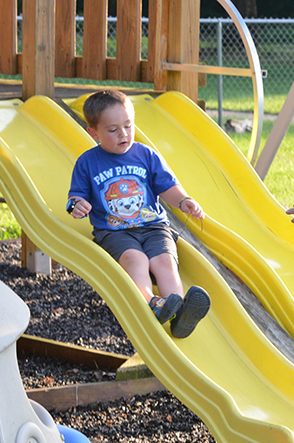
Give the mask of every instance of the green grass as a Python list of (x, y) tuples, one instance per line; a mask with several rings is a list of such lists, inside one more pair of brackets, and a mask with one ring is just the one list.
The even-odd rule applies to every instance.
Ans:
[[(293, 151), (294, 141), (294, 123), (292, 123), (280, 146), (276, 155), (265, 178), (264, 182), (267, 188), (280, 204), (286, 207), (291, 207), (294, 203), (294, 176), (293, 169), (294, 163)], [(251, 135), (250, 133), (240, 134), (234, 134), (230, 133), (229, 135), (244, 155), (247, 156)], [(264, 123), (262, 137), (259, 150), (259, 156), (263, 148), (275, 122), (266, 120)]]
[(0, 203), (0, 212), (1, 216), (0, 231), (0, 240), (20, 237), (21, 233), (21, 229), (14, 216), (6, 203)]

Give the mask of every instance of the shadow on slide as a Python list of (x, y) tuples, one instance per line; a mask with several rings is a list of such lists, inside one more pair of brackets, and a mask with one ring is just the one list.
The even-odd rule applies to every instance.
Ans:
[[(79, 125), (51, 100), (45, 97), (34, 96), (23, 104), (17, 100), (0, 102), (0, 189), (20, 224), (32, 241), (47, 254), (85, 279), (105, 300), (114, 313), (138, 352), (151, 370), (166, 387), (205, 422), (216, 440), (223, 443), (241, 443), (246, 442), (275, 443), (294, 442), (293, 408), (294, 404), (294, 366), (264, 336), (247, 314), (222, 278), (207, 260), (181, 238), (178, 246), (182, 280), (186, 289), (195, 283), (204, 287), (211, 296), (212, 306), (208, 315), (187, 339), (182, 340), (171, 337), (168, 324), (162, 327), (155, 318), (134, 283), (113, 259), (91, 240), (91, 228), (87, 219), (77, 221), (68, 215), (64, 210), (73, 165), (77, 156), (93, 145), (93, 141)], [(185, 162), (188, 172), (191, 165), (196, 166), (196, 154)], [(201, 202), (208, 213), (212, 203), (205, 204), (201, 197)], [(157, 131), (163, 135), (165, 129), (159, 124)], [(203, 233), (212, 222), (205, 222)], [(158, 125), (155, 114), (152, 126)], [(183, 147), (182, 156), (186, 157), (187, 153)], [(140, 113), (136, 107), (137, 117), (140, 121)], [(201, 163), (205, 163), (205, 157), (202, 153)], [(194, 191), (183, 183), (189, 192)], [(215, 204), (219, 207), (218, 195)], [(213, 154), (207, 156), (213, 160)]]

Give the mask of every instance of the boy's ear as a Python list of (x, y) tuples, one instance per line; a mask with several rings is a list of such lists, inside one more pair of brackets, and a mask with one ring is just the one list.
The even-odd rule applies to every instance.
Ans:
[(98, 135), (96, 131), (96, 130), (91, 127), (88, 126), (87, 129), (87, 131), (92, 138), (97, 141), (99, 141)]

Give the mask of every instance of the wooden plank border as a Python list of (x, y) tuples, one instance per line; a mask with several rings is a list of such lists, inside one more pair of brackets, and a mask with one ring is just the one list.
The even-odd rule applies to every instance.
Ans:
[(49, 357), (65, 361), (75, 364), (83, 364), (91, 368), (110, 369), (115, 370), (123, 364), (130, 357), (119, 354), (115, 354), (103, 351), (85, 348), (76, 345), (72, 345), (42, 338), (32, 336), (24, 334), (20, 338), (17, 343), (17, 352), (26, 355), (34, 355), (40, 357), (48, 356)]
[(41, 389), (27, 390), (26, 392), (29, 398), (39, 403), (49, 411), (55, 409), (59, 411), (63, 411), (73, 407), (82, 406), (86, 406), (98, 402), (107, 402), (117, 400), (122, 398), (127, 399), (135, 395), (143, 395), (160, 390), (166, 390), (163, 384), (154, 377), (151, 378), (123, 381), (105, 382), (84, 384), (70, 385), (59, 387)]

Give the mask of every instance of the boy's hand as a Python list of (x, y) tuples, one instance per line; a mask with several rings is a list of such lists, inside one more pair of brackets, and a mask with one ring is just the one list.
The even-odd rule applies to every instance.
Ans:
[(181, 208), (182, 212), (184, 212), (196, 218), (197, 220), (206, 218), (205, 217), (205, 214), (201, 206), (193, 199), (186, 199), (181, 202)]
[[(290, 215), (293, 214), (294, 214), (294, 207), (291, 208), (286, 211), (286, 213)], [(292, 219), (291, 222), (294, 223), (294, 219)]]
[(79, 197), (79, 199), (76, 203), (74, 208), (72, 212), (72, 216), (77, 219), (83, 218), (84, 217), (91, 211), (92, 207), (90, 203), (84, 199)]

